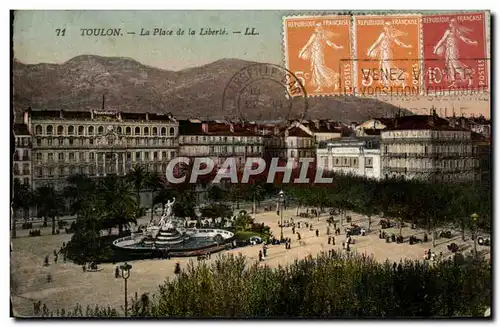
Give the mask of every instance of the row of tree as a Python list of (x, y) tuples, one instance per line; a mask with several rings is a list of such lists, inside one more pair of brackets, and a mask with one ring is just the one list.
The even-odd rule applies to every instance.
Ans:
[[(285, 189), (286, 194), (297, 203), (297, 215), (301, 207), (311, 207), (319, 210), (333, 208), (340, 214), (341, 219), (345, 218), (347, 211), (354, 211), (366, 216), (371, 226), (371, 217), (377, 214), (382, 214), (386, 217), (400, 220), (400, 227), (404, 221), (432, 230), (438, 227), (453, 225), (460, 228), (464, 234), (466, 229), (477, 227), (490, 230), (491, 226), (491, 190), (483, 185), (471, 183), (429, 183), (424, 181), (414, 180), (391, 179), (378, 181), (364, 178), (346, 175), (334, 175), (333, 184), (325, 186), (324, 184), (311, 185), (289, 184)], [(479, 215), (479, 219), (475, 223), (470, 216), (475, 213)]]
[[(313, 258), (309, 257), (286, 266), (281, 266), (275, 269), (250, 263), (242, 256), (224, 256), (211, 263), (188, 264), (173, 280), (167, 280), (153, 296), (146, 294), (134, 299), (129, 312), (134, 317), (237, 317), (241, 318), (278, 317), (303, 317), (340, 318), (369, 317), (374, 318), (409, 317), (452, 317), (463, 316), (482, 317), (486, 309), (491, 306), (491, 266), (485, 261), (470, 257), (460, 261), (451, 259), (433, 264), (417, 261), (407, 261), (398, 263), (378, 263), (371, 257), (354, 254), (344, 254), (333, 251)], [(96, 316), (116, 315), (116, 311), (96, 308)], [(83, 312), (72, 310), (67, 315), (83, 316)]]

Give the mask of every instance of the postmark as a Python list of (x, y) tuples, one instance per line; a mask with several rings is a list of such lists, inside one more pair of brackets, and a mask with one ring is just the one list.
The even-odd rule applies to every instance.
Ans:
[(242, 69), (232, 76), (224, 90), (222, 102), (222, 109), (225, 115), (229, 117), (238, 117), (244, 121), (255, 120), (263, 121), (301, 119), (305, 118), (308, 108), (307, 93), (300, 79), (292, 72), (280, 66), (272, 64), (253, 64)]
[(299, 78), (310, 96), (337, 95), (351, 92), (353, 79), (352, 64), (348, 58), (352, 58), (351, 21), (351, 15), (326, 15), (324, 16), (309, 16), (285, 17), (283, 22), (284, 26), (284, 48), (286, 67)]
[(355, 59), (354, 63), (356, 94), (365, 93), (382, 94), (402, 92), (407, 93), (410, 88), (412, 93), (419, 93), (421, 85), (421, 30), (421, 19), (419, 15), (367, 15), (365, 16), (354, 16), (354, 47)]
[(489, 85), (488, 62), (486, 35), (486, 13), (482, 12), (458, 13), (442, 15), (424, 15), (422, 19), (424, 48), (424, 85), (426, 93), (433, 94), (450, 91), (471, 89), (480, 92), (487, 90)]

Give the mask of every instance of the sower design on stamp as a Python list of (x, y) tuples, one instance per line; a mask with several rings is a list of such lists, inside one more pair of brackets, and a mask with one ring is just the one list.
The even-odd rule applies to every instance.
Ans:
[(420, 22), (420, 17), (413, 15), (406, 16), (355, 16), (356, 60), (356, 66), (357, 93), (372, 94), (408, 92), (418, 93), (420, 89)]
[(441, 15), (433, 15), (423, 16), (424, 60), (425, 75), (424, 82), (426, 93), (434, 93), (442, 91), (449, 91), (463, 89), (487, 90), (488, 84), (487, 61), (485, 35), (485, 13), (468, 13)]
[[(347, 59), (351, 59), (350, 16), (317, 16), (313, 17), (288, 17), (284, 19), (286, 67), (300, 79), (310, 96), (319, 95), (334, 95), (346, 92), (340, 86), (350, 85), (352, 78), (352, 63)], [(341, 82), (341, 75), (347, 81)], [(339, 65), (342, 61), (343, 66)], [(344, 70), (341, 74), (340, 70)]]

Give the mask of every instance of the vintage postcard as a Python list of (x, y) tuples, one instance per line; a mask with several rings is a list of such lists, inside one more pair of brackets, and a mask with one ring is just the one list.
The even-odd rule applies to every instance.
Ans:
[(15, 318), (277, 318), (379, 318), (492, 317), (492, 168), (490, 11), (479, 11), (252, 11), (12, 10), (12, 39), (11, 146), (10, 285), (11, 316)]

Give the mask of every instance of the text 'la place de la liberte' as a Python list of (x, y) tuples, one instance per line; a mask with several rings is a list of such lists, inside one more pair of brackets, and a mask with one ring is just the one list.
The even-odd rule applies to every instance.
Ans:
[[(102, 36), (107, 37), (115, 37), (122, 36), (125, 34), (143, 36), (181, 36), (188, 35), (192, 36), (196, 35), (205, 36), (226, 36), (230, 34), (226, 28), (221, 28), (203, 27), (198, 30), (190, 28), (185, 29), (183, 28), (172, 29), (158, 28), (141, 28), (139, 33), (132, 31), (128, 31), (124, 33), (123, 29), (119, 28), (80, 28), (80, 35), (89, 37), (93, 36), (98, 37)], [(259, 35), (255, 27), (248, 27), (237, 31), (232, 31), (233, 34), (250, 35)]]

